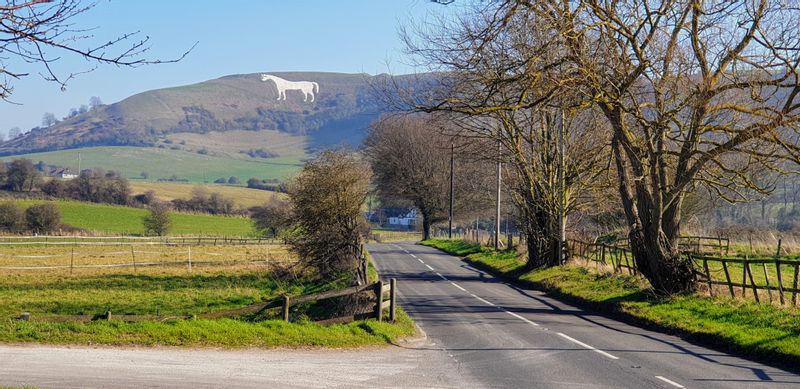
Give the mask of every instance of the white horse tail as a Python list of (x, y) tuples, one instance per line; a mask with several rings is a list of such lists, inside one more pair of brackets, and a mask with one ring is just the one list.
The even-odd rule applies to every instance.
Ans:
[(319, 86), (317, 82), (312, 82), (314, 89), (314, 93), (317, 94), (319, 93)]

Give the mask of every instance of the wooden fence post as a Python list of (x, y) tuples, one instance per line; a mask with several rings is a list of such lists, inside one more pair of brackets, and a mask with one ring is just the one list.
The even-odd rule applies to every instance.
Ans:
[(794, 306), (797, 306), (797, 296), (798, 282), (798, 278), (800, 271), (800, 264), (795, 264), (794, 267), (793, 293), (792, 297), (792, 301)]
[(781, 305), (785, 305), (784, 291), (783, 289), (781, 267), (780, 269), (781, 264), (780, 259), (775, 259), (775, 262), (777, 278), (779, 297), (779, 298)]
[(377, 299), (375, 309), (375, 316), (379, 323), (382, 319), (382, 304), (383, 300), (382, 291), (383, 284), (381, 280), (378, 280), (375, 285), (374, 291)]
[(135, 273), (137, 270), (137, 268), (136, 263), (134, 250), (133, 245), (130, 246), (132, 258), (134, 271)]
[(748, 256), (746, 253), (745, 258), (745, 259), (742, 264), (742, 269), (743, 273), (742, 278), (742, 295), (743, 299), (746, 295), (747, 281), (747, 273), (749, 266), (748, 260)]
[(74, 259), (74, 247), (72, 247), (71, 250), (70, 271), (70, 275), (74, 274), (73, 273)]
[(745, 262), (746, 267), (746, 271), (749, 276), (749, 277), (753, 291), (754, 297), (757, 303), (760, 302), (759, 295), (758, 297), (757, 287), (755, 283), (749, 261)]
[(721, 262), (722, 262), (724, 273), (726, 277), (727, 286), (728, 286), (731, 297), (734, 298), (735, 296), (731, 278), (729, 272), (727, 265), (727, 261), (723, 258)]
[(396, 279), (392, 278), (390, 281), (390, 302), (389, 321), (394, 322), (396, 318), (395, 312), (396, 310)]
[[(709, 295), (713, 297), (714, 295), (713, 290), (713, 286), (707, 260), (704, 256), (703, 259), (703, 265), (706, 275), (707, 283), (709, 291)], [(691, 257), (690, 255), (690, 259), (691, 261)]]
[(288, 323), (289, 321), (289, 314), (290, 300), (289, 296), (284, 295), (286, 296), (283, 296), (283, 304), (282, 306), (283, 320)]

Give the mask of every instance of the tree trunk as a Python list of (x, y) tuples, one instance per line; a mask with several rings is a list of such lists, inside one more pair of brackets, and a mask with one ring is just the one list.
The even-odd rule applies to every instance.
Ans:
[(429, 215), (427, 215), (423, 213), (423, 240), (427, 240), (430, 239), (430, 229), (431, 225)]
[(693, 269), (690, 261), (682, 257), (679, 250), (679, 220), (675, 217), (670, 218), (664, 217), (663, 221), (664, 227), (651, 225), (640, 228), (635, 227), (630, 231), (629, 236), (631, 249), (637, 266), (637, 270), (649, 280), (653, 288), (657, 293), (666, 295), (691, 291), (695, 288)]

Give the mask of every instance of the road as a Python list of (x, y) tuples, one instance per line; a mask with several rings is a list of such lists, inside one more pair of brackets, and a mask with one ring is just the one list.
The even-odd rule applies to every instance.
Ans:
[(435, 249), (408, 243), (368, 245), (383, 278), (397, 278), (400, 304), (426, 332), (431, 343), (457, 363), (464, 378), (474, 387), (515, 387), (559, 388), (594, 387), (621, 388), (681, 387), (702, 388), (759, 388), (800, 387), (800, 376), (688, 343), (676, 337), (645, 330), (584, 311), (547, 297), (541, 293), (518, 289)]
[(640, 329), (560, 303), (537, 292), (517, 289), (438, 250), (408, 243), (368, 245), (383, 278), (398, 278), (399, 302), (412, 316), (426, 335), (388, 347), (348, 350), (233, 350), (158, 348), (112, 348), (12, 345), (0, 345), (0, 385), (69, 388), (113, 387), (118, 388), (166, 387), (183, 388), (211, 388), (218, 387), (261, 388), (265, 387), (304, 388), (338, 387), (347, 388), (387, 387), (452, 388), (506, 387), (513, 388), (659, 388), (765, 388), (800, 387), (800, 376), (687, 343), (675, 337)]

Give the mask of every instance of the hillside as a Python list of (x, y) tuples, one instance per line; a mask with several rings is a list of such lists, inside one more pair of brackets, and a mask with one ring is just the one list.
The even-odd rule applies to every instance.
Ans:
[[(216, 147), (225, 150), (227, 157), (251, 149), (264, 149), (277, 156), (291, 155), (295, 156), (313, 148), (341, 144), (357, 144), (362, 138), (367, 127), (385, 109), (373, 95), (371, 83), (377, 76), (362, 74), (321, 73), (307, 72), (270, 73), (290, 81), (313, 81), (320, 85), (315, 101), (304, 102), (301, 91), (290, 90), (286, 92), (286, 100), (279, 100), (276, 84), (271, 81), (263, 82), (259, 73), (227, 76), (195, 84), (171, 88), (152, 90), (134, 95), (114, 104), (105, 105), (45, 128), (35, 128), (21, 137), (0, 144), (0, 155), (13, 155), (96, 146), (118, 146), (157, 147), (190, 151), (213, 150), (205, 141), (222, 140), (226, 143), (237, 143), (243, 132), (265, 133), (257, 142), (245, 142), (246, 148)], [(192, 139), (192, 150), (186, 149)], [(176, 141), (186, 143), (176, 147)], [(219, 135), (230, 132), (234, 136)], [(211, 134), (208, 138), (197, 134)]]

